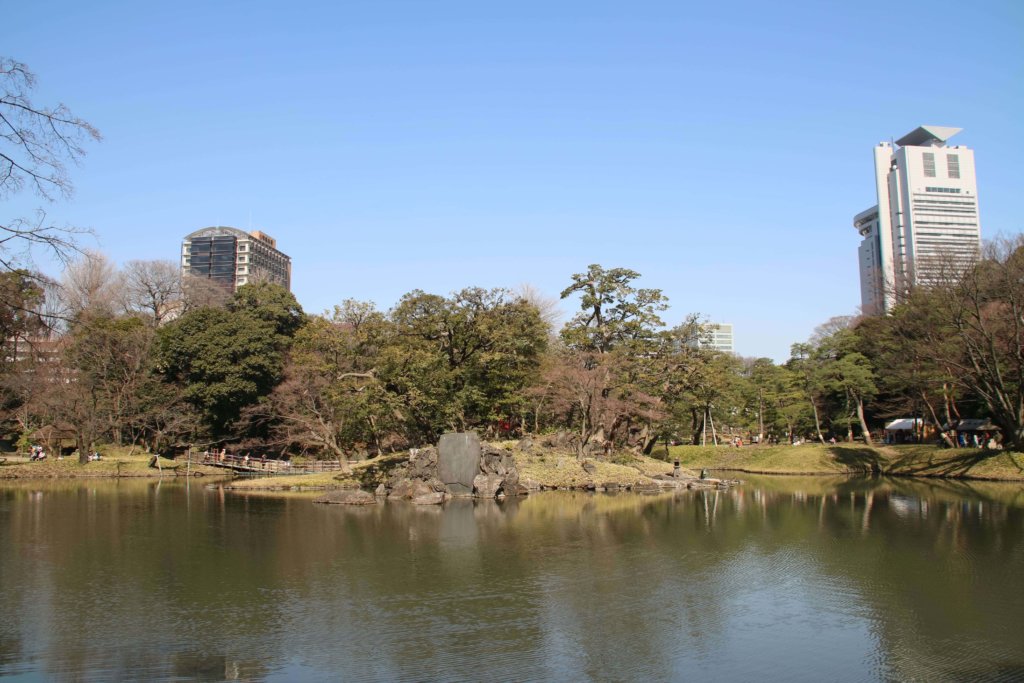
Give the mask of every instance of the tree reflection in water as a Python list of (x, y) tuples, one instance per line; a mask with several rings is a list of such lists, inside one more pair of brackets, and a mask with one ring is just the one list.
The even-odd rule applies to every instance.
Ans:
[(312, 505), (309, 496), (243, 494), (175, 482), (19, 483), (0, 487), (0, 673), (52, 679), (121, 678), (394, 680), (584, 678), (617, 680), (653, 678), (934, 679), (1007, 680), (1024, 675), (1021, 577), (1024, 500), (1019, 486), (900, 480), (789, 477), (752, 479), (738, 489), (654, 495), (549, 493), (504, 502), (454, 501), (441, 508), (392, 503), (364, 508)]

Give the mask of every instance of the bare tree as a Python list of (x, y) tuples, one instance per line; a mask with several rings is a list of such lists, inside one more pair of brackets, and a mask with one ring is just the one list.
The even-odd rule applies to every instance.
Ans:
[(823, 342), (834, 335), (838, 332), (849, 329), (854, 326), (857, 321), (856, 316), (844, 315), (830, 317), (832, 318), (817, 326), (813, 331), (811, 336), (808, 341), (811, 346), (815, 348), (819, 347)]
[(182, 289), (183, 301), (182, 312), (203, 308), (224, 308), (233, 296), (230, 288), (211, 279), (193, 276), (187, 276), (182, 279)]
[[(947, 324), (930, 330), (932, 347), (951, 354), (941, 359), (952, 370), (957, 382), (979, 397), (991, 413), (992, 419), (1002, 430), (1006, 446), (1017, 451), (1024, 451), (1024, 237), (998, 239), (987, 245), (981, 262), (949, 283), (937, 289), (930, 302)], [(942, 341), (951, 336), (956, 342), (955, 346), (941, 345)]]
[(110, 315), (114, 313), (119, 297), (119, 276), (114, 266), (106, 256), (98, 252), (85, 251), (79, 259), (70, 263), (64, 272), (61, 282), (61, 298), (63, 305), (63, 315), (68, 319), (74, 319), (86, 311)]
[(121, 274), (121, 303), (126, 312), (143, 314), (150, 318), (154, 326), (159, 326), (179, 313), (183, 303), (183, 295), (180, 268), (175, 262), (167, 260), (154, 260), (150, 261), (134, 260), (128, 262), (124, 267)]
[(541, 319), (548, 328), (553, 336), (563, 321), (564, 315), (560, 307), (558, 299), (545, 295), (539, 289), (525, 282), (517, 288), (514, 293), (532, 305), (537, 309)]
[[(9, 198), (27, 187), (45, 201), (51, 202), (58, 197), (69, 198), (74, 190), (65, 166), (68, 162), (77, 164), (85, 154), (85, 143), (102, 139), (99, 132), (87, 122), (77, 117), (63, 103), (54, 107), (40, 106), (33, 103), (29, 96), (36, 84), (35, 77), (25, 65), (9, 58), (0, 58), (0, 200)], [(12, 270), (30, 264), (33, 249), (39, 247), (61, 261), (66, 261), (77, 249), (77, 235), (86, 232), (75, 228), (48, 225), (45, 212), (39, 209), (33, 218), (17, 217), (0, 221), (0, 269)]]

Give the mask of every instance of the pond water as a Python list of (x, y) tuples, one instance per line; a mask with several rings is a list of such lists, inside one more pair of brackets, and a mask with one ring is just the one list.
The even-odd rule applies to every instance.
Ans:
[(196, 482), (109, 481), (0, 484), (0, 676), (20, 680), (580, 680), (991, 681), (1024, 679), (1024, 491), (1020, 485), (931, 484), (885, 479), (752, 478), (736, 490), (640, 496), (551, 492), (502, 503), (457, 501), (438, 508), (392, 503), (366, 508), (313, 505), (308, 495), (245, 495)]

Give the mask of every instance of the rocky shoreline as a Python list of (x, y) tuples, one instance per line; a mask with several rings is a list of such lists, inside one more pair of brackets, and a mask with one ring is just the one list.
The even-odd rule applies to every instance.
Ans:
[[(391, 469), (386, 479), (372, 492), (354, 483), (329, 491), (313, 502), (327, 504), (370, 505), (387, 500), (404, 500), (416, 505), (438, 505), (454, 498), (500, 499), (546, 490), (579, 490), (610, 493), (619, 492), (654, 493), (684, 489), (724, 489), (740, 484), (738, 480), (698, 477), (678, 467), (671, 472), (648, 475), (638, 470), (634, 481), (601, 480), (599, 463), (592, 459), (573, 462), (588, 476), (586, 481), (569, 485), (541, 481), (522, 475), (513, 450), (481, 442), (474, 433), (452, 433), (443, 436), (436, 447), (410, 449), (407, 461)], [(521, 444), (520, 450), (533, 448), (531, 443)]]

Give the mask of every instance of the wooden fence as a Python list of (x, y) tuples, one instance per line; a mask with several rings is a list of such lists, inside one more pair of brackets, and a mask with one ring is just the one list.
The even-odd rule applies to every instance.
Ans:
[(311, 461), (298, 465), (286, 460), (281, 460), (207, 452), (202, 454), (201, 462), (206, 465), (224, 468), (246, 473), (285, 475), (292, 475), (339, 471), (343, 468), (338, 461)]

